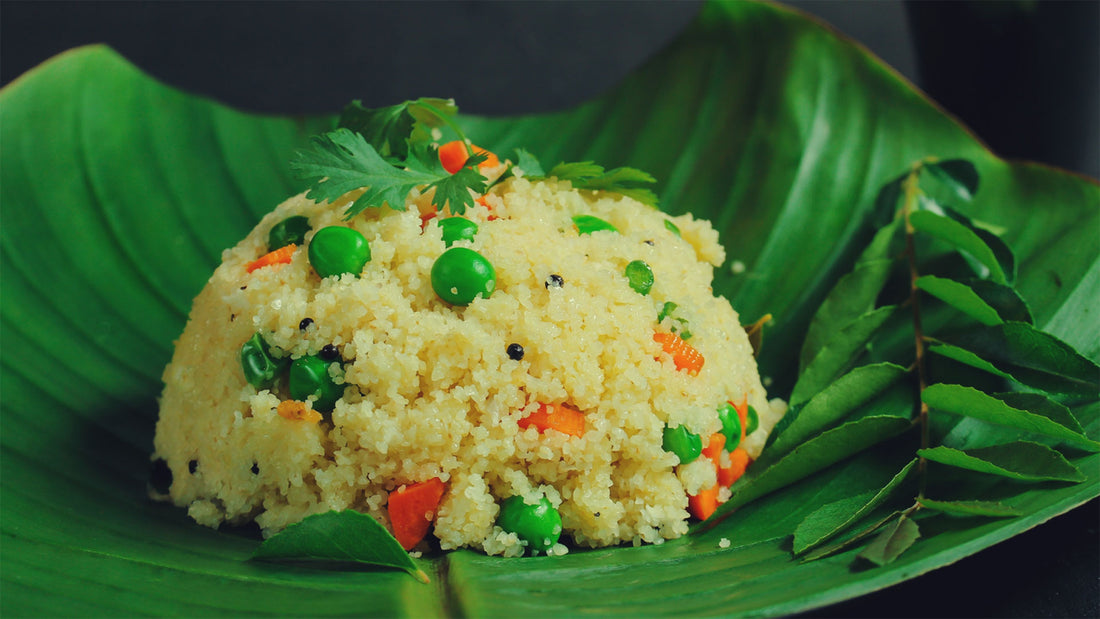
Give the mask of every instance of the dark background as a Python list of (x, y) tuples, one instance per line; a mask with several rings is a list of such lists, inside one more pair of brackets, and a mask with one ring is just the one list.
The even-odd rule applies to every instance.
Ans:
[[(26, 2), (0, 1), (0, 83), (5, 84), (54, 54), (82, 44), (105, 42), (158, 79), (249, 111), (275, 113), (332, 113), (354, 98), (371, 107), (426, 95), (455, 97), (465, 112), (498, 115), (557, 110), (580, 103), (607, 90), (672, 39), (695, 15), (699, 2)], [(786, 3), (816, 15), (869, 48), (967, 124), (1000, 156), (1048, 163), (1097, 178), (1100, 171), (1100, 1), (935, 2), (802, 0)], [(1100, 502), (1095, 501), (960, 562), (877, 593), (813, 612), (806, 616), (899, 617), (1100, 617)]]

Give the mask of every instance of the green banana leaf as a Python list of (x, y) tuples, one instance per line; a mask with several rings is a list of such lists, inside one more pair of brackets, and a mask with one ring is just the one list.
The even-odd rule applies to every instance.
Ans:
[[(160, 377), (191, 302), (221, 257), (267, 210), (304, 187), (289, 174), (287, 160), (310, 135), (330, 127), (334, 119), (251, 116), (161, 85), (104, 46), (62, 53), (0, 91), (1, 384), (0, 613), (6, 616), (229, 615), (617, 615), (692, 614), (775, 615), (802, 611), (875, 591), (976, 553), (1100, 495), (1100, 455), (1071, 457), (1088, 479), (1082, 483), (1017, 486), (1007, 501), (1025, 515), (1006, 519), (957, 519), (922, 527), (922, 538), (894, 563), (877, 569), (853, 569), (855, 550), (805, 564), (791, 556), (791, 533), (815, 507), (885, 483), (906, 461), (876, 452), (833, 467), (812, 479), (750, 503), (709, 531), (657, 546), (580, 551), (554, 558), (500, 559), (462, 550), (423, 560), (431, 585), (385, 569), (328, 569), (247, 561), (259, 542), (247, 531), (198, 527), (178, 508), (149, 501), (145, 493)], [(521, 145), (548, 162), (585, 159), (643, 168), (658, 178), (662, 207), (712, 219), (730, 256), (714, 283), (749, 322), (768, 312), (775, 316), (759, 360), (777, 395), (789, 393), (804, 330), (817, 304), (867, 240), (867, 218), (879, 187), (925, 155), (970, 159), (981, 173), (981, 188), (967, 215), (1003, 228), (1019, 259), (1019, 287), (1039, 324), (1093, 359), (1100, 359), (1100, 323), (1093, 309), (1100, 286), (1100, 189), (1095, 182), (1037, 165), (1000, 161), (961, 126), (868, 52), (796, 13), (767, 3), (711, 3), (671, 45), (603, 97), (561, 113), (510, 118), (464, 118), (466, 130), (477, 143), (504, 154)], [(1080, 414), (1089, 437), (1100, 435), (1097, 406)]]

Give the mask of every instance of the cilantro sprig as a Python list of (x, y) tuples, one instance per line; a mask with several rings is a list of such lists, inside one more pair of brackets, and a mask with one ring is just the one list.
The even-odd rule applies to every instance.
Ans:
[[(349, 219), (367, 208), (387, 206), (396, 210), (405, 210), (405, 199), (416, 186), (435, 190), (431, 203), (439, 210), (447, 208), (460, 215), (475, 202), (470, 190), (480, 194), (486, 192), (488, 180), (478, 171), (478, 165), (486, 160), (486, 154), (473, 152), (465, 135), (454, 120), (457, 109), (451, 100), (422, 98), (386, 108), (369, 109), (356, 102), (346, 107), (337, 129), (311, 138), (311, 149), (298, 152), (290, 165), (298, 176), (311, 182), (307, 197), (314, 200), (333, 201), (351, 191), (366, 190), (345, 210), (345, 218)], [(469, 157), (461, 169), (452, 174), (443, 168), (435, 145), (431, 143), (431, 129), (449, 126), (467, 146)]]
[(569, 162), (561, 162), (546, 172), (535, 156), (523, 149), (517, 149), (517, 166), (525, 172), (525, 178), (532, 180), (543, 180), (551, 178), (568, 181), (577, 189), (595, 191), (602, 190), (621, 194), (653, 207), (657, 207), (658, 197), (647, 185), (655, 183), (656, 179), (646, 172), (636, 168), (622, 167), (607, 170), (602, 166), (591, 161)]
[[(345, 220), (369, 208), (387, 207), (405, 211), (405, 202), (410, 192), (419, 187), (434, 191), (431, 204), (440, 210), (449, 208), (452, 213), (461, 214), (474, 205), (474, 195), (485, 193), (491, 185), (477, 166), (487, 160), (487, 154), (475, 151), (456, 120), (457, 107), (451, 99), (422, 98), (372, 110), (355, 100), (343, 109), (336, 129), (312, 138), (310, 149), (298, 152), (290, 164), (292, 171), (311, 184), (307, 197), (314, 200), (332, 202), (353, 191), (364, 190), (345, 210)], [(525, 150), (517, 149), (517, 164), (531, 180), (543, 180), (552, 177), (568, 181), (577, 189), (619, 193), (656, 208), (658, 196), (647, 186), (656, 182), (650, 174), (634, 168), (622, 167), (609, 170), (591, 161), (560, 163), (545, 172), (535, 156)], [(466, 146), (468, 157), (462, 168), (452, 174), (443, 167), (432, 133), (444, 127), (451, 129)], [(511, 167), (496, 182), (511, 176)]]

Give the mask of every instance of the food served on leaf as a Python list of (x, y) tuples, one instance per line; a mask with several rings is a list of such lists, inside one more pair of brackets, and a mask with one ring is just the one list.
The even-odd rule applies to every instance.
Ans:
[[(432, 533), (443, 549), (471, 546), (492, 554), (563, 553), (567, 546), (659, 543), (686, 533), (690, 515), (705, 520), (760, 450), (786, 405), (767, 399), (745, 330), (728, 302), (711, 291), (712, 271), (725, 257), (711, 224), (688, 215), (671, 217), (655, 208), (648, 175), (625, 167), (609, 171), (588, 162), (555, 166), (546, 173), (531, 155), (520, 150), (515, 165), (469, 143), (453, 122), (453, 107), (440, 100), (420, 100), (380, 110), (348, 107), (337, 130), (315, 139), (313, 150), (299, 154), (294, 167), (315, 183), (309, 193), (290, 198), (268, 215), (223, 260), (197, 299), (165, 376), (154, 453), (173, 473), (169, 498), (204, 526), (255, 521), (269, 535), (314, 513), (351, 509), (369, 514), (388, 527), (407, 550)], [(435, 146), (444, 125), (463, 139)]]

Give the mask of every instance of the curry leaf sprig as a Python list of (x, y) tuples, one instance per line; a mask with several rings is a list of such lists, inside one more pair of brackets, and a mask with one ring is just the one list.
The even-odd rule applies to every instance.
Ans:
[[(457, 109), (451, 100), (422, 98), (386, 108), (368, 109), (355, 102), (344, 109), (339, 126), (334, 130), (312, 138), (310, 150), (299, 151), (290, 164), (294, 172), (312, 183), (306, 197), (315, 200), (334, 201), (351, 191), (366, 189), (346, 209), (345, 218), (350, 218), (368, 208), (387, 206), (396, 210), (404, 210), (406, 198), (413, 189), (420, 187), (435, 191), (431, 201), (438, 210), (448, 208), (459, 215), (474, 205), (474, 198), (470, 191), (480, 194), (486, 192), (488, 180), (478, 171), (478, 165), (486, 160), (487, 155), (474, 152), (468, 140), (454, 119)], [(437, 148), (432, 142), (432, 131), (443, 126), (451, 128), (467, 146), (469, 156), (462, 168), (452, 174), (445, 169), (440, 161)]]
[[(838, 280), (813, 317), (801, 350), (798, 378), (791, 392), (789, 412), (774, 431), (764, 452), (705, 527), (749, 501), (806, 478), (833, 464), (881, 446), (888, 453), (909, 449), (911, 459), (881, 487), (860, 490), (811, 509), (794, 531), (793, 553), (809, 561), (862, 545), (858, 558), (879, 566), (894, 561), (920, 538), (923, 520), (939, 514), (973, 517), (1015, 517), (1023, 512), (1012, 501), (1012, 491), (988, 482), (999, 478), (1018, 483), (1073, 483), (1086, 479), (1066, 454), (1100, 452), (1100, 443), (1087, 436), (1077, 415), (1095, 416), (1100, 395), (1100, 367), (1061, 340), (1037, 328), (1025, 301), (1013, 286), (1017, 266), (1011, 250), (989, 225), (971, 219), (950, 204), (971, 202), (978, 189), (979, 173), (968, 160), (920, 160), (880, 190), (873, 216), (884, 221), (849, 273)], [(960, 476), (985, 478), (985, 482), (958, 484)]]

